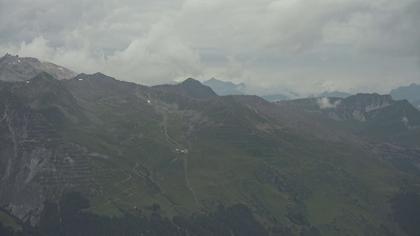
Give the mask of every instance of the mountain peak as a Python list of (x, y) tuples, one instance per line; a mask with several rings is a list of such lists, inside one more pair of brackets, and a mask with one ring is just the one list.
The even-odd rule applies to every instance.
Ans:
[(92, 75), (95, 77), (100, 77), (113, 78), (100, 72), (97, 72)]
[(195, 79), (191, 78), (188, 78), (180, 84), (178, 85), (183, 88), (182, 89), (185, 94), (194, 98), (202, 99), (206, 99), (217, 96), (217, 95), (210, 87), (203, 84), (199, 81)]
[(0, 80), (5, 81), (9, 81), (13, 82), (20, 81), (25, 81), (30, 79), (36, 76), (42, 72), (47, 72), (55, 78), (60, 80), (73, 78), (76, 74), (72, 71), (64, 67), (47, 62), (43, 62), (36, 58), (28, 57), (20, 57), (16, 55), (7, 54), (0, 58)]
[(0, 60), (7, 59), (11, 59), (20, 57), (17, 55), (12, 55), (8, 53), (6, 53), (2, 58), (1, 56)]
[(73, 79), (80, 79), (78, 80), (87, 79), (92, 79), (111, 80), (115, 80), (115, 78), (111, 77), (100, 72), (97, 72), (93, 74), (89, 74), (83, 73), (79, 74)]
[(201, 85), (203, 84), (199, 81), (195, 79), (191, 78), (187, 78), (187, 79), (180, 83), (186, 85), (188, 84), (193, 85), (203, 86)]
[(214, 97), (218, 96), (217, 95), (210, 87), (203, 84), (199, 81), (195, 79), (191, 78), (189, 78), (178, 84), (174, 85), (162, 85), (154, 86), (155, 89), (166, 92), (173, 93), (197, 99), (208, 99)]
[(4, 66), (5, 63), (16, 65), (16, 64), (29, 63), (40, 63), (42, 62), (38, 59), (33, 57), (21, 57), (18, 55), (14, 55), (7, 53), (2, 57), (0, 59), (0, 64), (1, 62)]

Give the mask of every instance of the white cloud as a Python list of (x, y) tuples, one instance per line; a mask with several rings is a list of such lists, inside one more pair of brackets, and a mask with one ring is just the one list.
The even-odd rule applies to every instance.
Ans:
[(326, 97), (321, 97), (323, 98), (318, 98), (317, 100), (318, 106), (319, 104), (320, 109), (327, 109), (336, 108), (341, 102), (341, 100), (337, 100), (334, 102), (330, 100), (330, 99)]
[(202, 69), (198, 52), (172, 32), (173, 26), (170, 19), (165, 19), (154, 25), (146, 37), (132, 41), (127, 48), (110, 56), (106, 62), (107, 68), (103, 68), (110, 73), (115, 73), (128, 80), (136, 80), (138, 77), (141, 81), (150, 83), (163, 82), (176, 79), (180, 76), (199, 76)]
[(58, 63), (80, 72), (102, 71), (117, 78), (149, 84), (165, 82), (190, 76), (206, 79), (214, 76), (237, 82), (243, 81), (261, 90), (295, 90), (301, 93), (309, 93), (324, 90), (351, 90), (358, 89), (384, 91), (399, 84), (419, 82), (420, 34), (420, 0), (414, 0), (313, 0), (309, 1), (299, 0), (166, 0), (157, 1), (113, 0), (81, 0), (67, 1), (51, 0), (17, 1), (0, 0), (0, 52), (18, 53), (24, 56), (33, 56)]

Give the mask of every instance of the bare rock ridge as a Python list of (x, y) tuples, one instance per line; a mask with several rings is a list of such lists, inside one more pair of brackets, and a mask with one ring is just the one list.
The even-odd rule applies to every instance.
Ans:
[(345, 125), (353, 133), (362, 134), (366, 136), (378, 138), (384, 141), (394, 142), (412, 146), (419, 146), (417, 137), (420, 132), (420, 112), (411, 104), (406, 100), (394, 100), (390, 95), (368, 94), (357, 94), (346, 98), (329, 98), (325, 97), (319, 98), (310, 98), (287, 101), (276, 103), (281, 106), (292, 107), (309, 114), (317, 114), (329, 119), (336, 123), (340, 126)]
[(46, 72), (48, 73), (57, 79), (60, 80), (73, 78), (76, 74), (76, 73), (68, 69), (49, 62), (43, 62), (35, 58), (14, 56), (9, 54), (7, 54), (0, 58), (0, 81), (23, 81), (28, 80), (32, 78), (36, 75), (42, 72)]

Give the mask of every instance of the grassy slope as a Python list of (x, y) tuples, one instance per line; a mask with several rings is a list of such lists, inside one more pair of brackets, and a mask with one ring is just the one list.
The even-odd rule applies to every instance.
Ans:
[[(325, 235), (364, 235), (367, 231), (371, 235), (384, 235), (384, 227), (395, 234), (400, 232), (392, 220), (389, 201), (398, 192), (401, 183), (418, 184), (418, 178), (399, 171), (389, 163), (379, 158), (359, 144), (345, 140), (332, 141), (321, 138), (310, 129), (303, 133), (297, 128), (289, 127), (274, 116), (259, 112), (255, 104), (243, 103), (232, 97), (217, 98), (206, 101), (187, 99), (115, 81), (103, 81), (99, 84), (93, 80), (78, 81), (74, 80), (66, 82), (86, 120), (82, 119), (75, 122), (71, 118), (65, 123), (60, 123), (60, 132), (67, 141), (77, 143), (87, 149), (94, 174), (95, 187), (87, 194), (92, 202), (90, 211), (101, 215), (120, 217), (126, 210), (145, 209), (156, 203), (166, 216), (186, 215), (203, 210), (212, 211), (217, 204), (231, 205), (241, 202), (251, 207), (256, 215), (268, 226), (279, 224), (289, 227), (293, 233), (298, 234), (300, 228), (313, 225), (319, 228)], [(175, 149), (189, 149), (187, 154), (179, 153)]]
[[(288, 136), (284, 139), (275, 134), (266, 135), (249, 129), (248, 111), (240, 109), (232, 111), (230, 106), (220, 108), (219, 113), (212, 110), (208, 119), (215, 122), (197, 131), (189, 141), (185, 136), (188, 121), (180, 110), (164, 111), (167, 118), (167, 133), (174, 141), (161, 142), (167, 138), (163, 134), (163, 115), (158, 112), (156, 120), (149, 120), (143, 115), (146, 108), (142, 107), (136, 111), (134, 107), (123, 109), (120, 105), (121, 114), (113, 109), (94, 112), (106, 118), (104, 127), (95, 128), (85, 144), (93, 149), (91, 140), (103, 131), (104, 143), (102, 148), (99, 143), (97, 150), (111, 156), (108, 164), (96, 164), (99, 173), (105, 169), (114, 174), (98, 184), (104, 189), (100, 196), (95, 196), (95, 213), (108, 214), (118, 213), (117, 208), (130, 209), (134, 207), (143, 208), (158, 202), (167, 215), (188, 214), (201, 209), (211, 209), (220, 202), (225, 204), (244, 203), (252, 207), (257, 214), (268, 224), (280, 222), (293, 228), (303, 224), (311, 224), (321, 228), (324, 233), (334, 235), (342, 233), (357, 234), (365, 231), (381, 233), (382, 223), (392, 228), (393, 224), (386, 216), (390, 214), (387, 202), (391, 196), (398, 191), (398, 180), (403, 179), (404, 175), (395, 170), (392, 166), (370, 156), (366, 150), (337, 143), (326, 143), (316, 138), (307, 138)], [(191, 147), (190, 153), (186, 155), (174, 153), (173, 149), (177, 145)], [(136, 175), (138, 162), (148, 174)], [(141, 139), (128, 141), (136, 132), (142, 134)], [(302, 222), (292, 218), (291, 213), (304, 216)], [(264, 178), (257, 175), (273, 172), (272, 176)], [(272, 181), (269, 177), (283, 179), (279, 182)]]

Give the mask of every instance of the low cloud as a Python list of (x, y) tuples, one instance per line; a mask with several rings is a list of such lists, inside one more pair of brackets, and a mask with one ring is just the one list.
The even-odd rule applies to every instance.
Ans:
[(332, 101), (328, 98), (326, 97), (322, 97), (324, 98), (318, 98), (317, 100), (318, 106), (319, 104), (320, 109), (328, 109), (335, 108), (339, 105), (341, 104), (341, 100)]

